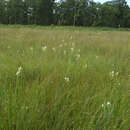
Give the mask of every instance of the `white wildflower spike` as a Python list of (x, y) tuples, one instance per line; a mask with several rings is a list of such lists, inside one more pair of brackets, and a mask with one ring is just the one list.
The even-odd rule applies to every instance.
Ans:
[(114, 74), (114, 71), (110, 72), (113, 74)]
[(56, 49), (54, 48), (51, 49), (54, 51), (56, 51)]
[(111, 104), (108, 100), (107, 105), (111, 105)]
[(114, 77), (115, 73), (113, 70), (111, 73), (110, 71), (110, 76)]
[(76, 57), (77, 61), (80, 57), (80, 54), (77, 54)]
[(98, 56), (96, 56), (96, 59), (98, 59)]
[(70, 48), (73, 53), (74, 49), (75, 48)]
[(33, 51), (33, 47), (30, 47), (30, 50)]
[(119, 72), (116, 72), (115, 75), (118, 76), (119, 74)]
[(66, 82), (69, 82), (70, 81), (69, 77), (66, 77), (64, 78)]
[(59, 47), (63, 47), (63, 44), (60, 44)]
[(102, 108), (103, 107), (106, 105), (102, 104)]
[(47, 48), (47, 46), (43, 46), (45, 47), (42, 47), (42, 49), (44, 52)]
[(21, 72), (22, 70), (22, 67), (20, 66), (17, 71), (16, 73), (17, 77)]
[(100, 106), (104, 108), (110, 106), (111, 104), (109, 101), (105, 103)]
[(110, 76), (115, 77), (113, 76), (118, 76), (119, 74), (119, 72), (115, 72), (114, 69), (111, 73), (110, 71)]
[(113, 77), (114, 77), (115, 72), (113, 70), (111, 73), (112, 78)]

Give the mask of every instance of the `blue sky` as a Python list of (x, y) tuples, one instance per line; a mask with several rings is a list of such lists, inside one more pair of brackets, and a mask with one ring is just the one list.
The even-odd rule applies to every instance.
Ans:
[[(93, 1), (102, 3), (110, 0), (95, 0)], [(129, 5), (130, 5), (130, 0), (126, 0)]]

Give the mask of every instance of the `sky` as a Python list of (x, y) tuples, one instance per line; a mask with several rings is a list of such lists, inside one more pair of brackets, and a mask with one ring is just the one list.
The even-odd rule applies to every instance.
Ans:
[[(105, 2), (110, 0), (93, 0), (96, 2), (104, 3)], [(126, 0), (128, 5), (130, 6), (130, 0)]]

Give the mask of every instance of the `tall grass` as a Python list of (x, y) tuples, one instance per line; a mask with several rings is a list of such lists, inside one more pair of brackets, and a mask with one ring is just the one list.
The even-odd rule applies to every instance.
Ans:
[(72, 29), (57, 28), (52, 30), (48, 29), (31, 28), (22, 26), (18, 28), (2, 27), (1, 25), (0, 30), (0, 129), (4, 130), (33, 130), (79, 130), (130, 130), (130, 93), (130, 32), (122, 31), (113, 31), (89, 30), (87, 31), (83, 29), (80, 30), (76, 28)]

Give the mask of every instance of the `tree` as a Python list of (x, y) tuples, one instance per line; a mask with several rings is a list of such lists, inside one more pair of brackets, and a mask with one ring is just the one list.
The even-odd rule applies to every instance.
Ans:
[(116, 15), (117, 17), (117, 21), (116, 22), (117, 26), (120, 25), (120, 26), (124, 26), (123, 23), (123, 18), (126, 8), (128, 8), (128, 6), (126, 0), (113, 0), (112, 3), (115, 8), (117, 8), (117, 10), (118, 10)]
[(42, 25), (48, 25), (52, 23), (53, 21), (53, 9), (54, 1), (52, 0), (37, 0), (36, 7), (37, 5), (36, 9), (37, 21), (36, 23)]
[(0, 23), (4, 24), (5, 22), (5, 17), (6, 13), (5, 15), (6, 10), (5, 12), (6, 6), (6, 2), (4, 0), (0, 0)]
[(117, 18), (116, 15), (118, 12), (118, 10), (111, 5), (107, 3), (105, 3), (102, 5), (101, 6), (98, 11), (98, 19), (96, 25), (99, 26), (106, 26), (115, 27), (116, 25)]
[(119, 27), (117, 26), (126, 27), (130, 27), (130, 9), (128, 5), (127, 4), (126, 0), (116, 0), (108, 1), (103, 4), (94, 2), (93, 0), (63, 0), (56, 2), (53, 0), (0, 0), (0, 23), (5, 24), (27, 24), (48, 25), (52, 24), (59, 25), (63, 25), (84, 26), (102, 26)]

